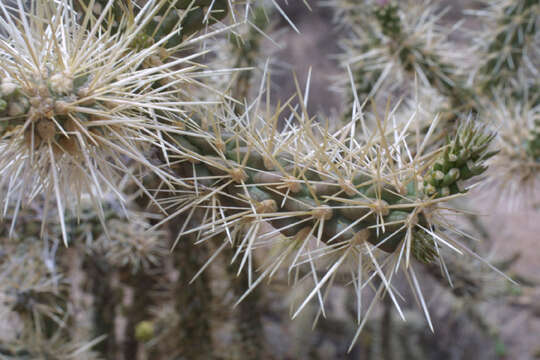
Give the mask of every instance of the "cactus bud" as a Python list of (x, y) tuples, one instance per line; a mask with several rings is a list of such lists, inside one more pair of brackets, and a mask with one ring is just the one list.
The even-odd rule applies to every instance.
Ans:
[(459, 169), (455, 168), (453, 168), (449, 170), (449, 171), (444, 177), (444, 178), (441, 184), (443, 186), (448, 186), (458, 180), (460, 176), (460, 172)]

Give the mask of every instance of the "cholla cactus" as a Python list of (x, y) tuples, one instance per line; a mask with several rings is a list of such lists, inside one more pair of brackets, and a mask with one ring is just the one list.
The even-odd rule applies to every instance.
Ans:
[[(508, 141), (478, 122), (486, 105), (478, 99), (488, 93), (467, 85), (454, 62), (448, 59), (447, 33), (438, 27), (433, 6), (408, 11), (387, 0), (370, 4), (365, 13), (344, 0), (330, 2), (344, 8), (355, 33), (348, 47), (350, 102), (345, 124), (338, 129), (308, 113), (310, 78), (303, 90), (295, 77), (297, 97), (272, 105), (269, 61), (265, 66), (258, 91), (252, 89), (253, 78), (241, 71), (258, 65), (267, 11), (249, 2), (212, 0), (131, 2), (106, 0), (56, 1), (40, 0), (28, 6), (0, 4), (0, 148), (3, 153), (0, 163), (3, 215), (10, 227), (2, 230), (2, 247), (12, 250), (13, 258), (0, 258), (1, 279), (18, 280), (18, 293), (2, 287), (11, 311), (26, 313), (26, 334), (42, 330), (52, 352), (37, 351), (29, 336), (21, 341), (21, 352), (59, 358), (78, 356), (95, 345), (101, 357), (134, 359), (140, 351), (158, 359), (160, 355), (210, 358), (213, 345), (200, 349), (201, 343), (211, 341), (211, 284), (204, 282), (195, 292), (164, 282), (232, 273), (219, 268), (218, 256), (229, 253), (237, 276), (242, 274), (248, 286), (236, 302), (245, 301), (264, 280), (272, 280), (285, 273), (303, 297), (292, 305), (294, 318), (313, 300), (319, 307), (318, 317), (326, 315), (330, 289), (342, 274), (350, 275), (349, 287), (355, 298), (357, 330), (350, 348), (355, 344), (378, 299), (386, 295), (401, 317), (405, 316), (397, 281), (405, 278), (432, 331), (433, 326), (418, 274), (420, 266), (438, 267), (452, 285), (445, 259), (446, 251), (481, 259), (460, 239), (465, 234), (451, 220), (458, 211), (451, 201), (466, 198), (468, 190), (487, 174), (487, 163), (515, 158), (503, 147), (501, 158), (491, 143)], [(363, 113), (368, 97), (389, 98), (392, 91), (407, 91), (415, 77), (423, 95), (437, 90), (455, 120), (469, 118), (468, 122), (443, 124), (439, 115), (420, 113), (417, 101), (405, 117), (398, 104), (380, 118), (375, 100), (370, 117)], [(528, 130), (525, 141), (513, 142), (509, 148), (538, 163), (538, 122), (534, 106), (525, 111)], [(74, 309), (85, 307), (82, 292), (94, 299), (85, 321)], [(76, 328), (86, 321), (83, 333), (60, 338), (72, 324)], [(227, 35), (228, 53), (210, 56), (210, 51), (223, 51), (221, 35)], [(354, 22), (372, 16), (364, 34)], [(231, 61), (230, 67), (214, 72), (214, 65)], [(19, 306), (20, 292), (32, 301)], [(169, 247), (176, 252), (170, 260), (166, 253)], [(277, 12), (285, 14), (276, 2), (271, 1)], [(171, 223), (169, 240), (164, 225)], [(72, 248), (57, 247), (61, 240)], [(249, 28), (242, 38), (241, 24)]]
[(540, 169), (539, 146), (539, 134), (540, 116), (538, 107), (532, 107), (530, 102), (523, 103), (514, 101), (504, 102), (500, 97), (498, 101), (486, 115), (499, 126), (499, 135), (496, 140), (501, 151), (500, 155), (493, 159), (490, 180), (486, 185), (492, 185), (498, 187), (503, 195), (499, 198), (506, 205), (502, 208), (514, 210), (526, 203), (530, 205), (535, 198), (538, 185), (538, 177)]
[[(47, 202), (54, 200), (63, 229), (63, 239), (67, 242), (63, 210), (76, 208), (82, 194), (92, 194), (96, 209), (100, 211), (99, 198), (114, 189), (123, 176), (137, 182), (142, 167), (153, 172), (167, 182), (166, 174), (148, 159), (148, 148), (155, 143), (164, 153), (169, 145), (167, 135), (180, 131), (175, 124), (195, 101), (178, 84), (197, 85), (190, 77), (196, 67), (185, 67), (201, 54), (175, 58), (165, 62), (169, 52), (179, 51), (179, 46), (167, 47), (174, 34), (156, 35), (155, 42), (140, 46), (148, 37), (150, 19), (164, 10), (165, 2), (150, 2), (119, 23), (107, 22), (106, 15), (115, 9), (113, 0), (106, 2), (99, 17), (93, 20), (89, 11), (80, 25), (70, 2), (55, 2), (39, 1), (27, 10), (20, 6), (13, 9), (1, 4), (5, 17), (0, 24), (7, 34), (1, 41), (2, 150), (3, 149), (1, 181), (5, 190), (4, 203), (15, 202), (18, 207), (31, 201), (38, 193), (44, 193)], [(113, 26), (122, 26), (122, 31), (113, 33)], [(116, 191), (118, 198), (123, 199), (121, 192)]]
[(331, 3), (336, 7), (349, 9), (348, 21), (353, 27), (353, 34), (350, 40), (344, 42), (345, 51), (344, 62), (352, 70), (357, 96), (362, 100), (384, 92), (378, 91), (381, 87), (385, 93), (394, 93), (411, 83), (411, 79), (418, 78), (424, 86), (432, 87), (451, 100), (452, 113), (470, 109), (463, 98), (471, 96), (462, 79), (455, 64), (458, 60), (449, 47), (447, 41), (450, 31), (440, 26), (438, 22), (445, 12), (437, 9), (436, 5), (429, 2), (405, 4), (390, 1), (374, 2), (367, 2), (361, 6), (349, 4), (345, 5), (347, 1), (337, 0)]
[(77, 337), (84, 330), (72, 331), (69, 327), (73, 314), (71, 306), (67, 300), (68, 284), (62, 277), (55, 263), (58, 239), (41, 240), (32, 237), (40, 232), (31, 229), (39, 229), (39, 219), (26, 216), (24, 225), (20, 226), (20, 237), (26, 240), (17, 244), (2, 239), (2, 249), (6, 252), (0, 259), (0, 276), (3, 282), (0, 290), (2, 325), (11, 330), (2, 332), (1, 339), (0, 352), (5, 359), (43, 358), (52, 357), (59, 359), (66, 359), (76, 357), (83, 359), (99, 359), (98, 355), (91, 348), (103, 338), (90, 339)]
[(472, 13), (486, 18), (489, 31), (484, 31), (477, 41), (479, 49), (478, 53), (482, 56), (481, 65), (478, 75), (481, 79), (480, 83), (483, 91), (489, 91), (501, 85), (508, 85), (520, 68), (525, 68), (527, 72), (531, 72), (537, 75), (538, 71), (534, 69), (537, 65), (538, 51), (538, 34), (540, 7), (537, 1), (521, 0), (517, 1), (500, 1), (488, 2), (487, 9)]
[[(410, 276), (412, 289), (423, 299), (411, 262), (413, 258), (424, 263), (439, 261), (440, 249), (446, 247), (460, 253), (466, 249), (448, 238), (444, 229), (448, 226), (439, 204), (466, 191), (463, 182), (484, 172), (483, 162), (494, 154), (488, 152), (488, 145), (494, 136), (470, 125), (464, 126), (450, 143), (441, 149), (425, 154), (420, 144), (414, 155), (407, 151), (407, 128), (396, 128), (383, 121), (374, 133), (366, 132), (363, 137), (356, 137), (354, 122), (335, 133), (330, 133), (322, 126), (311, 121), (306, 112), (292, 114), (299, 124), (290, 123), (278, 134), (274, 118), (260, 120), (262, 124), (246, 123), (244, 118), (192, 129), (184, 133), (184, 142), (178, 142), (179, 155), (183, 162), (194, 163), (189, 181), (193, 184), (184, 188), (173, 217), (186, 212), (189, 220), (197, 210), (204, 214), (200, 225), (185, 226), (178, 236), (196, 233), (198, 242), (208, 241), (220, 235), (224, 238), (212, 258), (230, 244), (237, 249), (232, 261), (239, 261), (239, 271), (247, 269), (251, 285), (240, 301), (265, 278), (271, 278), (285, 264), (289, 272), (306, 270), (314, 286), (303, 302), (295, 311), (295, 317), (313, 297), (317, 297), (323, 310), (323, 288), (330, 284), (340, 268), (350, 266), (359, 303), (365, 281), (378, 277), (383, 279), (377, 292), (387, 291), (399, 309), (392, 286), (393, 273), (402, 269)], [(262, 246), (273, 248), (271, 257), (263, 259), (265, 266), (258, 276), (251, 267), (251, 260)], [(318, 279), (316, 263), (328, 262), (329, 267), (322, 278)], [(264, 223), (270, 223), (274, 229), (264, 230)], [(429, 321), (428, 309), (422, 300), (424, 310)], [(301, 97), (302, 109), (308, 100)], [(359, 307), (359, 319), (363, 316)]]

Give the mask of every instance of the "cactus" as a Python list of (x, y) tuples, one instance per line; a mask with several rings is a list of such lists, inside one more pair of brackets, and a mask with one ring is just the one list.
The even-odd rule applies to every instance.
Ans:
[[(434, 24), (445, 12), (437, 11), (432, 4), (409, 5), (409, 12), (405, 12), (397, 3), (390, 1), (372, 4), (368, 10), (360, 11), (355, 7), (350, 8), (349, 22), (355, 25), (366, 24), (370, 31), (362, 32), (355, 32), (350, 42), (345, 45), (347, 51), (346, 64), (354, 69), (356, 90), (360, 98), (373, 96), (378, 89), (386, 83), (390, 91), (408, 83), (407, 79), (416, 77), (425, 84), (436, 89), (443, 95), (449, 98), (451, 106), (450, 110), (454, 115), (471, 110), (471, 101), (475, 101), (475, 95), (468, 87), (463, 77), (459, 72), (445, 41), (449, 35)], [(345, 0), (336, 0), (336, 6), (341, 6)]]
[(519, 1), (501, 1), (492, 3), (481, 14), (490, 17), (496, 25), (493, 32), (489, 33), (489, 39), (484, 39), (478, 45), (485, 57), (479, 72), (482, 78), (481, 83), (482, 91), (490, 91), (503, 83), (508, 84), (522, 66), (530, 66), (536, 53), (538, 56), (538, 49), (534, 47), (535, 36), (540, 25), (538, 17), (540, 13), (540, 6), (536, 0), (521, 0)]
[(501, 190), (500, 203), (505, 204), (505, 208), (514, 210), (526, 204), (530, 204), (534, 197), (534, 192), (538, 185), (538, 178), (540, 167), (538, 152), (538, 127), (540, 115), (538, 111), (538, 107), (534, 107), (531, 101), (502, 100), (499, 95), (498, 101), (485, 116), (500, 127), (499, 133), (495, 141), (501, 150), (500, 154), (491, 161), (491, 173), (485, 186), (496, 186)]
[[(295, 76), (296, 96), (284, 101), (273, 101), (271, 66), (266, 61), (260, 80), (247, 71), (260, 65), (272, 13), (265, 4), (228, 0), (152, 0), (140, 2), (103, 0), (39, 0), (32, 5), (0, 3), (0, 172), (2, 220), (0, 231), (0, 296), (8, 296), (7, 309), (22, 323), (20, 333), (0, 348), (0, 354), (13, 357), (166, 358), (206, 359), (216, 357), (215, 322), (216, 273), (227, 280), (241, 312), (233, 324), (248, 358), (262, 357), (265, 327), (261, 308), (266, 296), (260, 285), (286, 274), (296, 292), (290, 309), (294, 319), (313, 301), (319, 306), (315, 322), (326, 315), (331, 289), (347, 274), (347, 288), (355, 297), (356, 326), (349, 352), (358, 340), (378, 299), (386, 298), (380, 336), (383, 355), (389, 358), (399, 342), (383, 333), (393, 331), (392, 305), (402, 319), (406, 311), (397, 288), (401, 272), (432, 331), (434, 327), (418, 274), (423, 268), (437, 280), (450, 277), (445, 260), (447, 251), (480, 259), (468, 246), (461, 230), (451, 222), (455, 199), (467, 200), (468, 190), (482, 180), (497, 181), (488, 165), (496, 171), (509, 161), (537, 175), (540, 154), (540, 124), (534, 99), (526, 96), (535, 86), (528, 80), (522, 93), (514, 75), (524, 76), (525, 50), (536, 38), (538, 4), (527, 0), (503, 8), (502, 29), (486, 49), (491, 54), (502, 53), (508, 37), (516, 49), (499, 65), (490, 54), (470, 81), (449, 56), (448, 35), (436, 24), (442, 15), (431, 6), (410, 8), (389, 0), (358, 6), (348, 0), (332, 0), (328, 4), (339, 8), (353, 34), (346, 44), (347, 104), (340, 127), (308, 112), (310, 77), (303, 88)], [(444, 115), (406, 115), (401, 104), (392, 104), (392, 93), (416, 88), (421, 95), (436, 91)], [(492, 131), (490, 104), (501, 97), (510, 97), (521, 132), (512, 137), (504, 126), (495, 126), (501, 134)], [(271, 6), (297, 31), (297, 27), (274, 0)], [(430, 99), (407, 96), (414, 110)], [(383, 117), (376, 112), (382, 98), (389, 104)], [(79, 308), (89, 307), (86, 316), (76, 313)], [(93, 299), (87, 306), (81, 293)], [(70, 335), (69, 327), (81, 329)]]

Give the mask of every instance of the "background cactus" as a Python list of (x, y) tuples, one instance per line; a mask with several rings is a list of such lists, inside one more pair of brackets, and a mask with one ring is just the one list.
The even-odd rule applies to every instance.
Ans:
[[(481, 299), (509, 294), (512, 280), (476, 253), (484, 250), (472, 241), (483, 229), (476, 217), (461, 209), (480, 180), (498, 187), (517, 175), (510, 166), (520, 169), (515, 184), (537, 185), (539, 124), (533, 53), (538, 52), (538, 3), (534, 1), (505, 2), (486, 8), (501, 26), (473, 49), (481, 58), (471, 76), (462, 70), (465, 59), (449, 55), (454, 49), (437, 6), (428, 2), (419, 6), (389, 1), (361, 2), (333, 0), (326, 3), (344, 22), (341, 88), (344, 108), (331, 118), (310, 113), (312, 72), (304, 84), (291, 75), (296, 95), (277, 101), (271, 76), (276, 64), (262, 59), (267, 47), (272, 47), (276, 17), (298, 32), (295, 22), (278, 2), (202, 0), (183, 1), (42, 0), (32, 3), (0, 3), (0, 178), (2, 214), (0, 252), (0, 296), (14, 329), (0, 344), (0, 354), (6, 358), (207, 359), (249, 359), (284, 358), (267, 340), (269, 303), (288, 305), (293, 319), (311, 313), (318, 328), (308, 340), (302, 329), (297, 343), (314, 347), (302, 355), (313, 358), (430, 358), (430, 349), (419, 344), (422, 330), (417, 324), (395, 326), (394, 312), (403, 320), (410, 311), (405, 298), (414, 298), (429, 330), (437, 326), (425, 287), (445, 286), (450, 303), (463, 305), (468, 319), (498, 345), (499, 331), (479, 313)], [(470, 235), (455, 218), (457, 213), (478, 228)], [(331, 309), (341, 297), (346, 319), (335, 318)], [(345, 329), (336, 340), (331, 335), (336, 329)], [(505, 271), (515, 258), (499, 265)], [(397, 335), (412, 330), (411, 338)], [(285, 303), (285, 290), (293, 290)]]

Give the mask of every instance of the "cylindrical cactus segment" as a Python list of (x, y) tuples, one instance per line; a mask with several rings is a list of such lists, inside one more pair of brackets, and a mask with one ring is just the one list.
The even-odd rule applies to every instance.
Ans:
[[(496, 3), (492, 6), (499, 10), (496, 15), (499, 18), (491, 19), (491, 22), (497, 25), (494, 32), (490, 33), (491, 38), (485, 51), (485, 61), (481, 67), (479, 72), (483, 77), (482, 90), (489, 93), (499, 85), (509, 85), (515, 78), (517, 72), (524, 62), (524, 58), (529, 52), (527, 48), (531, 42), (540, 27), (540, 3), (536, 0), (511, 0), (513, 1), (500, 2)], [(504, 5), (499, 8), (499, 4)]]
[[(147, 47), (161, 40), (166, 37), (169, 37), (165, 47), (173, 47), (179, 45), (184, 38), (197, 32), (212, 24), (222, 20), (228, 15), (229, 7), (227, 0), (187, 0), (173, 1), (171, 0), (162, 4), (155, 12), (153, 18), (149, 21), (144, 30), (139, 36), (134, 46), (143, 47)], [(111, 18), (112, 24), (108, 24), (114, 32), (119, 31), (122, 26), (126, 26), (125, 21), (129, 21), (139, 14), (142, 8), (134, 2), (125, 0), (116, 1), (106, 0), (96, 0), (93, 4), (93, 11), (98, 17), (105, 8), (110, 8)], [(83, 0), (80, 6), (88, 7), (92, 2), (89, 0)], [(114, 3), (109, 7), (110, 2)]]
[[(194, 151), (194, 147), (198, 149), (204, 166), (209, 168), (210, 173), (232, 177), (221, 165), (231, 168), (241, 169), (245, 167), (249, 176), (244, 179), (245, 189), (239, 184), (233, 185), (235, 189), (230, 191), (242, 199), (248, 196), (255, 205), (271, 199), (270, 213), (275, 214), (265, 219), (287, 236), (292, 236), (306, 226), (323, 226), (322, 233), (313, 231), (321, 241), (330, 243), (352, 238), (360, 231), (365, 231), (365, 240), (386, 252), (396, 252), (406, 241), (410, 242), (411, 254), (421, 262), (431, 262), (436, 256), (435, 241), (429, 233), (423, 230), (432, 228), (424, 212), (430, 199), (441, 198), (465, 191), (457, 185), (460, 180), (466, 180), (485, 171), (483, 161), (492, 156), (494, 152), (488, 152), (488, 146), (494, 135), (470, 124), (461, 127), (454, 139), (449, 142), (426, 170), (419, 185), (418, 175), (403, 178), (395, 185), (390, 185), (398, 180), (390, 175), (383, 181), (370, 168), (361, 169), (353, 179), (331, 180), (330, 166), (319, 166), (314, 181), (300, 174), (308, 172), (300, 163), (297, 169), (266, 171), (261, 153), (255, 147), (242, 144), (236, 147), (231, 146), (217, 158), (215, 146), (208, 146), (208, 141), (200, 135), (183, 135), (189, 144), (185, 150)], [(209, 129), (205, 134), (209, 140), (216, 136)], [(291, 155), (291, 159), (297, 159), (299, 154)], [(423, 189), (418, 187), (423, 184)]]

